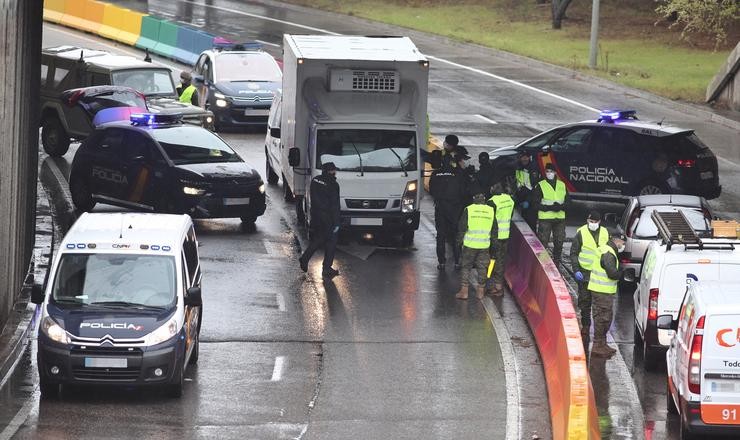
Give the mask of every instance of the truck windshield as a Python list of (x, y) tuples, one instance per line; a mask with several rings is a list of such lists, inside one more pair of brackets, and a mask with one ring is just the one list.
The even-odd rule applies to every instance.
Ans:
[(317, 132), (317, 152), (316, 167), (320, 168), (322, 163), (333, 162), (339, 171), (389, 172), (408, 171), (417, 171), (417, 158), (416, 135), (415, 131), (405, 130), (347, 129), (322, 129)]
[(111, 74), (112, 78), (112, 85), (131, 87), (147, 96), (176, 96), (176, 94), (169, 69), (154, 69), (132, 69), (116, 71)]
[(134, 306), (164, 308), (174, 305), (176, 298), (176, 274), (174, 257), (161, 255), (97, 254), (70, 254), (62, 255), (52, 289), (52, 300), (60, 306), (68, 305), (77, 306), (124, 304)]

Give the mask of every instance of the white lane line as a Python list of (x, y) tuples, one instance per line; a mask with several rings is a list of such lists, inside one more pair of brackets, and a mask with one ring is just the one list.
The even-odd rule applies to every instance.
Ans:
[(500, 346), (505, 375), (505, 379), (507, 400), (505, 440), (519, 440), (519, 433), (521, 432), (520, 403), (519, 393), (520, 393), (518, 372), (518, 368), (510, 335), (496, 306), (490, 298), (485, 298), (482, 302), (492, 324), (498, 341)]
[[(578, 107), (597, 113), (600, 111), (590, 106), (568, 98), (507, 78), (484, 71), (480, 69), (468, 66), (434, 56), (426, 55), (428, 59), (437, 61), (475, 73), (492, 78), (497, 79), (533, 92), (542, 94)], [(288, 25), (302, 29), (318, 32), (330, 35), (342, 35), (335, 32), (298, 23), (257, 14), (244, 12), (239, 10), (213, 5), (204, 4), (201, 6), (223, 11)], [(202, 3), (191, 0), (181, 0), (185, 3), (198, 4)]]
[(279, 311), (286, 311), (286, 303), (285, 298), (282, 293), (283, 292), (277, 292), (276, 295), (277, 302)]
[[(113, 45), (99, 39), (91, 38), (81, 33), (61, 29), (57, 26), (52, 25), (45, 23), (45, 27), (54, 31), (79, 39), (91, 42), (105, 47), (116, 52), (122, 52), (140, 59), (144, 51), (136, 52), (138, 51), (131, 50), (118, 46)], [(183, 66), (179, 66), (171, 63), (159, 61), (152, 58), (152, 62), (159, 65), (170, 68), (176, 71), (180, 71), (183, 70)], [(152, 56), (156, 54), (150, 53)], [(104, 37), (98, 37), (102, 39)]]
[(276, 356), (275, 363), (272, 375), (271, 381), (275, 382), (276, 381), (280, 381), (282, 377), (284, 364), (285, 360), (285, 356)]
[(253, 41), (255, 41), (262, 44), (274, 47), (283, 47), (279, 44), (277, 44), (269, 42), (262, 40), (256, 39)]
[(0, 440), (7, 440), (11, 439), (25, 422), (37, 401), (33, 398), (29, 398), (14, 417), (3, 430), (0, 434)]
[(498, 123), (495, 121), (480, 114), (475, 114), (475, 116), (482, 120), (491, 124), (497, 125)]

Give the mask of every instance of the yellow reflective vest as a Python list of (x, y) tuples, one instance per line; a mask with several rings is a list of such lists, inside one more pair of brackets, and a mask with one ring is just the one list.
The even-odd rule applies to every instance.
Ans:
[(609, 278), (601, 263), (601, 256), (607, 253), (610, 253), (615, 257), (617, 266), (619, 268), (619, 260), (616, 253), (612, 247), (608, 245), (599, 246), (598, 252), (598, 256), (592, 267), (592, 268), (588, 285), (588, 290), (598, 293), (613, 295), (617, 293), (619, 280)]
[(192, 84), (188, 86), (182, 91), (182, 93), (179, 98), (179, 101), (184, 103), (191, 104), (192, 102), (192, 97), (196, 90), (196, 89)]
[(468, 228), (464, 236), (463, 246), (473, 249), (486, 249), (490, 248), (491, 235), (494, 219), (494, 209), (490, 206), (482, 204), (472, 204), (466, 207), (468, 219)]
[[(561, 180), (556, 180), (555, 189), (544, 179), (538, 183), (542, 192), (542, 197), (541, 206), (551, 206), (557, 203), (563, 204), (567, 193), (565, 185)], [(553, 211), (544, 211), (540, 210), (538, 213), (538, 219), (544, 220), (565, 219), (565, 210)]]
[(602, 246), (607, 244), (609, 237), (608, 231), (603, 227), (599, 226), (598, 239), (598, 244), (594, 239), (587, 225), (584, 225), (578, 229), (577, 233), (581, 235), (581, 240), (582, 246), (578, 258), (579, 265), (582, 269), (590, 271), (597, 257), (598, 249)]
[(526, 169), (516, 169), (515, 174), (516, 184), (518, 189), (524, 187), (530, 190), (532, 189), (532, 185), (529, 171)]
[(510, 226), (514, 208), (514, 200), (507, 194), (493, 195), (489, 200), (495, 205), (495, 219), (497, 224), (498, 230), (497, 238), (501, 240), (508, 239), (510, 235)]

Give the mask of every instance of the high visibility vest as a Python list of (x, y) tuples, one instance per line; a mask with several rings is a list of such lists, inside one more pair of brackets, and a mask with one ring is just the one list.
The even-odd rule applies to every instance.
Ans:
[(588, 290), (599, 293), (613, 295), (617, 293), (619, 280), (610, 279), (601, 264), (601, 256), (607, 253), (611, 253), (615, 257), (617, 266), (619, 268), (619, 261), (616, 253), (612, 247), (608, 245), (603, 245), (598, 248), (598, 256), (593, 265), (592, 268), (588, 285)]
[(609, 236), (608, 231), (603, 227), (599, 226), (598, 243), (594, 240), (593, 236), (588, 228), (588, 225), (584, 225), (578, 229), (577, 233), (581, 234), (581, 240), (582, 244), (578, 259), (579, 265), (582, 269), (590, 271), (592, 268), (597, 256), (598, 249), (602, 246), (607, 244)]
[(467, 207), (468, 223), (468, 229), (465, 234), (463, 244), (466, 247), (473, 249), (486, 249), (490, 248), (491, 232), (494, 220), (494, 209), (488, 205), (480, 204), (472, 204)]
[[(563, 204), (567, 193), (565, 185), (561, 180), (556, 180), (556, 187), (554, 188), (545, 180), (538, 182), (542, 192), (542, 198), (541, 205), (546, 206), (551, 206), (557, 203)], [(538, 219), (544, 220), (565, 219), (565, 213), (564, 209), (559, 211), (538, 211)]]
[(502, 240), (504, 239), (508, 239), (510, 235), (510, 228), (511, 220), (514, 208), (514, 200), (507, 194), (499, 194), (491, 197), (490, 199), (494, 204), (496, 208), (495, 213), (495, 218), (498, 228), (497, 238)]
[(532, 189), (530, 174), (527, 169), (517, 169), (515, 172), (515, 176), (517, 187), (518, 189), (524, 187), (530, 190)]
[(192, 97), (195, 92), (196, 92), (196, 89), (192, 84), (188, 86), (182, 91), (182, 93), (179, 98), (179, 101), (184, 103), (191, 104), (192, 102)]

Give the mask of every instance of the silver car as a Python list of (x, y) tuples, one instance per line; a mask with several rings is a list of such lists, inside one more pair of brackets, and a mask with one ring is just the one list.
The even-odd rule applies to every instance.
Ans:
[(657, 228), (651, 218), (652, 211), (669, 212), (682, 211), (699, 236), (711, 236), (711, 228), (712, 212), (706, 200), (702, 197), (686, 195), (660, 195), (639, 196), (630, 198), (621, 219), (614, 214), (607, 214), (607, 220), (611, 220), (617, 223), (617, 230), (627, 237), (625, 250), (620, 256), (621, 264), (626, 268), (633, 268), (639, 276), (644, 255), (650, 242), (659, 238)]

